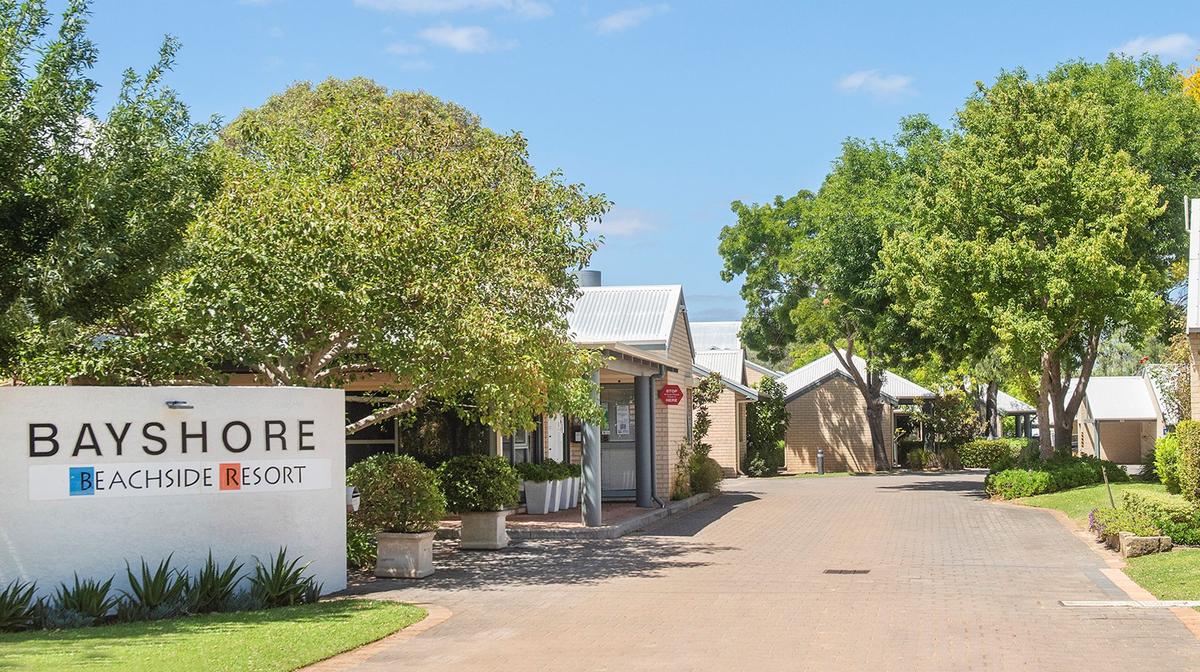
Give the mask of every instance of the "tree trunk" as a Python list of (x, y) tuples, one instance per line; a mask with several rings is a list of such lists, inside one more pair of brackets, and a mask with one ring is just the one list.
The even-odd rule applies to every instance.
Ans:
[(1050, 397), (1050, 372), (1047, 363), (1050, 354), (1044, 354), (1042, 358), (1042, 373), (1039, 385), (1037, 412), (1039, 435), (1039, 443), (1041, 455), (1045, 460), (1053, 455), (1053, 446), (1051, 442)]
[(892, 466), (887, 454), (886, 439), (883, 424), (884, 411), (882, 402), (876, 397), (875, 403), (867, 403), (867, 418), (871, 436), (876, 467), (876, 471), (889, 470)]
[(993, 439), (1000, 438), (1002, 434), (1002, 428), (1000, 415), (998, 409), (998, 381), (992, 380), (987, 383), (985, 398), (985, 420), (987, 427), (988, 437)]

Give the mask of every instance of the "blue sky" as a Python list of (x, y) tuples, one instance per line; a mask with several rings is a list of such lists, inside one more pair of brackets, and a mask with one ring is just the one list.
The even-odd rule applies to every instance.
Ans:
[(560, 169), (568, 180), (605, 194), (616, 205), (601, 227), (607, 242), (592, 264), (603, 271), (606, 284), (683, 283), (693, 319), (737, 319), (743, 312), (735, 287), (721, 282), (717, 238), (721, 227), (734, 222), (728, 206), (734, 200), (759, 202), (819, 185), (843, 137), (889, 137), (900, 115), (923, 112), (946, 124), (978, 80), (990, 80), (1002, 69), (1020, 66), (1037, 73), (1072, 57), (1099, 60), (1112, 50), (1150, 51), (1184, 64), (1200, 50), (1200, 21), (1193, 2), (822, 3), (800, 2), (668, 2), (517, 0), (330, 0), (184, 1), (98, 0), (93, 7), (91, 35), (101, 50), (95, 77), (106, 88), (105, 107), (124, 67), (147, 68), (166, 32), (178, 36), (184, 45), (170, 82), (201, 118), (215, 113), (228, 120), (295, 81), (364, 75), (395, 89), (420, 89), (466, 106), (497, 131), (519, 130), (529, 138), (531, 157), (540, 171)]

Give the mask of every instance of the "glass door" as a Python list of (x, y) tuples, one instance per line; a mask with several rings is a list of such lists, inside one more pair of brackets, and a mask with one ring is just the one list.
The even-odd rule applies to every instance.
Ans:
[(609, 384), (601, 387), (601, 403), (606, 409), (608, 422), (601, 432), (601, 473), (602, 495), (606, 498), (626, 498), (635, 496), (636, 489), (635, 470), (635, 417), (634, 386), (630, 384)]

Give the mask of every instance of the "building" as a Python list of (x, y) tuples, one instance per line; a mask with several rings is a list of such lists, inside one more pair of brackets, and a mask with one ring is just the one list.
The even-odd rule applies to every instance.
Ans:
[[(1157, 438), (1166, 433), (1169, 423), (1163, 412), (1158, 387), (1152, 383), (1150, 374), (1138, 376), (1103, 376), (1090, 378), (1073, 427), (1073, 443), (1078, 454), (1095, 455), (1097, 451), (1096, 440), (1099, 436), (1099, 453), (1101, 457), (1119, 464), (1139, 464), (1154, 448)], [(1076, 381), (1072, 381), (1068, 395), (1073, 391)]]
[[(788, 389), (785, 398), (789, 421), (786, 438), (785, 470), (791, 472), (813, 472), (817, 470), (818, 451), (823, 451), (825, 470), (868, 472), (889, 468), (897, 462), (894, 441), (897, 408), (919, 404), (932, 397), (934, 393), (892, 372), (885, 372), (881, 393), (884, 401), (883, 429), (890, 465), (877, 465), (873, 451), (865, 401), (837, 356), (831, 353), (783, 376), (778, 380)], [(866, 362), (855, 356), (853, 363), (859, 371), (866, 371)]]
[(691, 326), (695, 349), (695, 370), (700, 377), (710, 372), (719, 372), (725, 387), (717, 401), (708, 408), (712, 423), (706, 441), (713, 447), (709, 455), (720, 464), (726, 477), (740, 475), (746, 450), (747, 428), (746, 417), (749, 404), (757, 400), (757, 392), (752, 388), (765, 376), (779, 377), (779, 373), (750, 361), (739, 337), (741, 323), (737, 321), (692, 322)]
[(1190, 380), (1190, 409), (1191, 419), (1200, 419), (1200, 198), (1192, 198), (1189, 202), (1189, 207), (1184, 209), (1189, 235), (1187, 314), (1187, 331), (1191, 363)]

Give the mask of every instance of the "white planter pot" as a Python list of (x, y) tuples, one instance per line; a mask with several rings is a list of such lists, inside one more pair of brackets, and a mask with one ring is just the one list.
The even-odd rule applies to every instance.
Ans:
[(573, 497), (572, 493), (573, 489), (572, 485), (573, 477), (568, 477), (557, 482), (559, 486), (559, 509), (566, 509), (572, 508), (573, 502)]
[(562, 481), (558, 480), (549, 481), (550, 487), (550, 493), (548, 511), (551, 512), (556, 512), (560, 509), (561, 503), (561, 497)]
[(460, 548), (471, 550), (494, 550), (506, 548), (510, 540), (506, 531), (505, 522), (510, 510), (503, 511), (463, 513), (460, 540)]
[(432, 546), (435, 532), (417, 533), (388, 533), (382, 532), (377, 534), (378, 547), (375, 576), (387, 578), (423, 578), (432, 574), (434, 570), (432, 559)]
[(572, 494), (573, 506), (577, 507), (580, 506), (582, 491), (582, 477), (572, 477)]
[(524, 486), (526, 501), (527, 513), (534, 515), (544, 515), (550, 511), (550, 499), (552, 492), (552, 481), (547, 481), (543, 482), (525, 481)]

